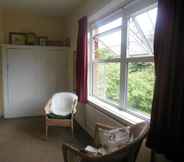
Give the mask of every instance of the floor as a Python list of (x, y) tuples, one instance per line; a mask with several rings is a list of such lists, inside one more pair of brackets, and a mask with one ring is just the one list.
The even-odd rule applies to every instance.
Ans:
[(10, 119), (0, 119), (0, 162), (63, 162), (62, 149), (62, 143), (69, 143), (74, 145), (78, 147), (83, 147), (88, 144), (91, 139), (87, 135), (84, 131), (80, 131), (80, 133), (75, 133), (75, 137), (72, 137), (71, 130), (67, 128), (55, 127), (49, 127), (49, 138), (45, 141), (44, 134), (44, 123), (43, 118), (39, 117), (34, 118)]

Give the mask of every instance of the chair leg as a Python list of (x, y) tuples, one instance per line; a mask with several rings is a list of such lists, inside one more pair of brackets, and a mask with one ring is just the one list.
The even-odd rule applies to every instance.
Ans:
[(72, 136), (74, 136), (74, 122), (72, 118), (71, 123)]
[(45, 137), (48, 138), (48, 127), (47, 118), (45, 121)]
[(48, 136), (48, 126), (46, 124), (45, 133), (46, 139)]

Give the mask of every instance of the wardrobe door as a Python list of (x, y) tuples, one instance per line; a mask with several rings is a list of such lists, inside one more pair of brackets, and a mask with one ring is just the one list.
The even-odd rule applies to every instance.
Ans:
[(44, 106), (45, 102), (47, 102), (50, 97), (52, 97), (53, 94), (67, 90), (67, 78), (68, 80), (67, 73), (67, 57), (66, 53), (62, 50), (55, 50), (52, 49), (48, 50), (40, 52), (40, 77), (41, 85), (40, 85), (42, 101), (42, 106)]
[(39, 115), (40, 113), (40, 97), (39, 99), (40, 93), (40, 74), (39, 67), (40, 69), (39, 60), (39, 55), (35, 55), (34, 51), (30, 49), (8, 49), (7, 58), (8, 67), (7, 72), (7, 76), (8, 88), (7, 86), (8, 92), (8, 105), (5, 110), (5, 117), (17, 117), (30, 116)]

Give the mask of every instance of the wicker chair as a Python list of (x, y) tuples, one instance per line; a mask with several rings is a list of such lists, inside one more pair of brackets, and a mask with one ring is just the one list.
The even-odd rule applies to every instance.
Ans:
[[(67, 92), (63, 92), (55, 95), (50, 99), (49, 100), (46, 105), (44, 109), (45, 123), (45, 135), (47, 140), (48, 134), (48, 127), (51, 126), (57, 126), (68, 127), (72, 129), (72, 136), (74, 132), (74, 118), (77, 111), (77, 105), (78, 99), (76, 95), (72, 93)], [(57, 99), (55, 100), (59, 100), (60, 103), (58, 107), (60, 108), (60, 107), (65, 109), (66, 112), (66, 110), (70, 111), (71, 115), (68, 116), (70, 117), (63, 117), (59, 119), (58, 118), (50, 117), (50, 115), (52, 108), (52, 102), (54, 97)], [(60, 96), (58, 97), (56, 97), (54, 96), (58, 95)], [(70, 106), (70, 107), (67, 106), (71, 105)], [(54, 116), (57, 117), (57, 116), (58, 115)], [(66, 98), (67, 96), (67, 100)]]
[[(83, 150), (85, 149), (79, 149), (68, 144), (63, 144), (63, 150), (64, 162), (74, 162), (73, 160), (80, 162), (135, 162), (141, 145), (143, 140), (146, 136), (149, 129), (149, 124), (146, 122), (142, 122), (144, 123), (137, 124), (130, 127), (130, 131), (132, 132), (134, 136), (134, 141), (129, 144), (123, 147), (116, 151), (102, 156), (102, 155), (95, 156), (87, 153)], [(109, 126), (99, 123), (96, 124), (95, 133), (95, 142), (98, 146), (98, 141), (97, 137), (98, 133), (98, 128), (110, 129), (114, 128)], [(72, 159), (71, 161), (71, 156), (75, 156)]]

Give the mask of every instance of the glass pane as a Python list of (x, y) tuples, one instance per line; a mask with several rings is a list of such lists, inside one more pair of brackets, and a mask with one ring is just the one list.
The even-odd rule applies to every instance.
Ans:
[(129, 63), (128, 66), (128, 104), (129, 108), (133, 108), (146, 113), (150, 113), (152, 104), (153, 93), (154, 81), (155, 80), (154, 73), (154, 64), (150, 62), (146, 62), (144, 63), (138, 62), (140, 63)]
[(149, 41), (149, 38), (153, 38), (154, 30), (156, 22), (157, 10), (156, 8), (153, 9), (148, 11), (135, 17), (136, 21), (137, 21), (146, 37)]
[(94, 43), (95, 59), (105, 59), (120, 58), (121, 44), (121, 29), (119, 29), (114, 31), (108, 32), (105, 34), (99, 35), (94, 37), (93, 39)]
[(131, 16), (128, 22), (128, 29), (127, 48), (127, 52), (128, 56), (137, 56), (152, 55), (153, 53), (153, 47), (154, 31), (156, 22), (157, 8), (156, 8), (149, 10), (136, 16)]
[(98, 34), (109, 30), (120, 26), (122, 25), (122, 18), (117, 18), (119, 19), (116, 19), (106, 24), (101, 26), (100, 23), (97, 23), (97, 26), (99, 26), (96, 30), (96, 34)]
[(120, 63), (96, 63), (95, 65), (94, 63), (93, 74), (93, 95), (103, 100), (107, 101), (111, 103), (118, 104), (119, 102), (119, 98), (120, 80)]

